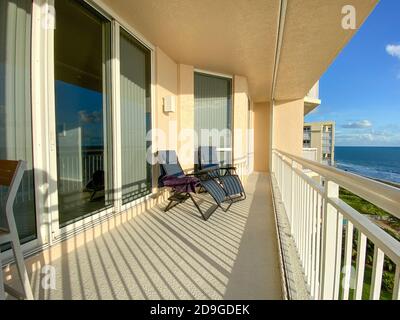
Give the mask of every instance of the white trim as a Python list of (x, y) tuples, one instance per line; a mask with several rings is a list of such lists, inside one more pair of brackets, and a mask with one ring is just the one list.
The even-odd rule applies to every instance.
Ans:
[[(208, 75), (220, 77), (229, 79), (233, 80), (234, 76), (229, 74), (220, 73), (207, 70), (195, 68), (194, 71), (194, 73), (200, 73)], [(233, 89), (233, 82), (232, 85), (232, 94), (234, 90)]]
[[(49, 120), (48, 124), (50, 129), (49, 135), (50, 139), (49, 149), (46, 150), (50, 155), (50, 172), (52, 184), (54, 185), (50, 192), (49, 198), (51, 199), (51, 204), (49, 208), (51, 208), (51, 225), (52, 229), (50, 239), (56, 241), (67, 238), (69, 234), (75, 234), (80, 230), (85, 229), (87, 224), (92, 224), (115, 212), (115, 208), (116, 202), (96, 212), (88, 213), (88, 217), (79, 220), (65, 226), (61, 226), (59, 220), (58, 191), (58, 184), (56, 142), (55, 93), (54, 60), (54, 30), (49, 30), (48, 36), (51, 40), (47, 48), (49, 57), (47, 64), (49, 70), (48, 74), (49, 90), (47, 90), (50, 98), (46, 110), (51, 110), (49, 113)], [(100, 10), (90, 2), (85, 0), (88, 5), (111, 23), (111, 48), (113, 45), (113, 21), (109, 14)], [(111, 101), (110, 107), (113, 113), (113, 101)], [(111, 163), (111, 167), (114, 169), (115, 163)], [(47, 0), (51, 5), (54, 0)], [(112, 91), (115, 84), (111, 83)], [(114, 134), (114, 126), (111, 133), (108, 134)], [(113, 187), (115, 187), (115, 183), (113, 180)]]
[(122, 202), (122, 191), (121, 184), (122, 186), (121, 157), (121, 132), (120, 95), (120, 25), (114, 20), (112, 31), (113, 38), (112, 41), (112, 88), (113, 92), (112, 101), (112, 109), (113, 121), (112, 125), (113, 135), (113, 176), (114, 200), (115, 209), (117, 212), (121, 210)]
[(47, 190), (44, 187), (46, 183), (46, 178), (44, 173), (46, 169), (44, 165), (46, 159), (45, 150), (46, 131), (47, 129), (45, 117), (43, 117), (43, 109), (42, 104), (43, 98), (41, 92), (43, 80), (41, 57), (43, 50), (41, 46), (42, 34), (42, 15), (41, 4), (44, 0), (34, 0), (32, 3), (32, 17), (31, 40), (31, 103), (32, 125), (32, 133), (33, 163), (35, 190), (35, 204), (36, 228), (37, 238), (23, 246), (23, 251), (32, 249), (32, 247), (49, 241), (49, 228), (44, 216), (41, 212), (45, 212), (44, 208), (46, 200), (46, 194)]
[(287, 9), (287, 4), (288, 6), (287, 0), (280, 0), (280, 15), (279, 17), (277, 29), (278, 29), (278, 34), (276, 46), (276, 52), (274, 66), (273, 76), (273, 80), (271, 94), (271, 101), (275, 101), (275, 93), (277, 81), (278, 72), (279, 68), (280, 60), (284, 34), (285, 26), (286, 15)]

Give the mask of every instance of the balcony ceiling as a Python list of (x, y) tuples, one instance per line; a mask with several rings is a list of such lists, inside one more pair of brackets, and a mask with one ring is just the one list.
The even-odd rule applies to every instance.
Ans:
[[(224, 73), (243, 75), (248, 77), (251, 96), (255, 102), (268, 101), (271, 97), (278, 31), (280, 0), (201, 0), (103, 0), (110, 8), (142, 34), (152, 43), (160, 48), (178, 63), (193, 65), (197, 68)], [(286, 100), (302, 98), (322, 75), (340, 51), (354, 34), (355, 30), (344, 30), (341, 26), (342, 16), (341, 12), (344, 5), (352, 4), (356, 9), (359, 27), (379, 0), (339, 0), (331, 1), (309, 0), (289, 0), (288, 4), (275, 96), (276, 100)]]

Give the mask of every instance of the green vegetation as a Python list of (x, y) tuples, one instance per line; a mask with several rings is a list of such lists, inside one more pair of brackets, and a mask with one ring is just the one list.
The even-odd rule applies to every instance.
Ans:
[(385, 217), (390, 216), (387, 212), (379, 208), (367, 201), (350, 192), (343, 188), (340, 188), (340, 198), (348, 204), (359, 212), (363, 214), (372, 215), (376, 215), (381, 217)]
[[(370, 298), (371, 283), (372, 273), (372, 267), (367, 265), (365, 269), (364, 279), (364, 283), (362, 296), (362, 300), (369, 300)], [(392, 300), (392, 292), (393, 288), (390, 290), (387, 289), (384, 284), (385, 282), (385, 275), (384, 275), (382, 291), (381, 290), (381, 295), (380, 299), (383, 300)], [(351, 289), (349, 293), (349, 299), (352, 300), (354, 299), (355, 290)]]
[(381, 226), (386, 232), (399, 241), (400, 241), (400, 219), (395, 218), (387, 212), (381, 209), (369, 202), (365, 200), (343, 188), (340, 188), (339, 198), (345, 202), (356, 210), (362, 214), (370, 215), (372, 216), (374, 215), (384, 219), (384, 223), (386, 227)]

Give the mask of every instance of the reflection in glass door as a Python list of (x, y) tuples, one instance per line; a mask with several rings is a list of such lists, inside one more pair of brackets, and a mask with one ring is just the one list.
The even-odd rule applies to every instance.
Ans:
[(55, 32), (55, 102), (57, 147), (58, 207), (60, 228), (103, 210), (111, 205), (112, 150), (110, 124), (110, 100), (109, 88), (111, 45), (111, 22), (80, 1), (56, 0), (57, 26)]

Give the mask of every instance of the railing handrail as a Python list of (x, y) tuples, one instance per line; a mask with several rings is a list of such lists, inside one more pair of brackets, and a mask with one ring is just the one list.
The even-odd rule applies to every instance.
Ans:
[(400, 189), (380, 182), (351, 173), (307, 159), (276, 149), (272, 151), (277, 152), (304, 167), (313, 171), (326, 179), (335, 183), (343, 187), (349, 191), (361, 197), (400, 219)]

